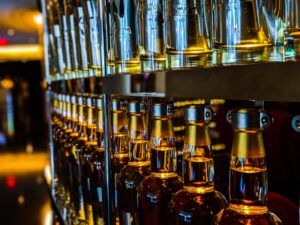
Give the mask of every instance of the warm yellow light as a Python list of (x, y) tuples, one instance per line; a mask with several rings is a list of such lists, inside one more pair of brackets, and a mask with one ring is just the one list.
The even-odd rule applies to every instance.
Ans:
[(37, 25), (42, 25), (42, 17), (41, 13), (37, 13), (34, 17), (34, 20)]
[(17, 175), (31, 173), (41, 172), (45, 169), (44, 168), (48, 161), (48, 154), (46, 153), (35, 153), (31, 154), (25, 153), (13, 154), (10, 153), (6, 154), (1, 154), (0, 157), (0, 176), (5, 176), (8, 174), (13, 175)]
[(14, 86), (14, 84), (12, 80), (10, 79), (3, 79), (2, 81), (1, 79), (0, 85), (2, 88), (7, 89), (12, 89)]
[(51, 168), (49, 164), (48, 163), (45, 167), (44, 171), (44, 175), (46, 179), (47, 184), (50, 185), (51, 183), (51, 176), (52, 178), (51, 172)]
[(0, 47), (0, 61), (12, 61), (31, 60), (38, 60), (42, 59), (43, 56), (42, 51), (42, 46), (41, 46), (37, 44), (20, 44), (18, 45), (9, 45)]

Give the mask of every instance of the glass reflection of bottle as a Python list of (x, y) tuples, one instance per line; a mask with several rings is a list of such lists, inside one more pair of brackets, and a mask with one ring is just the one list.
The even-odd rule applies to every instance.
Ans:
[(89, 71), (89, 75), (92, 76), (100, 76), (101, 74), (101, 64), (100, 51), (99, 32), (98, 34), (99, 21), (96, 10), (96, 0), (85, 0), (84, 3), (85, 19), (87, 23), (87, 29), (88, 51)]
[(104, 136), (103, 123), (102, 98), (93, 98), (93, 104), (96, 108), (96, 123), (97, 145), (95, 151), (91, 155), (89, 171), (89, 175), (91, 183), (91, 191), (93, 206), (93, 223), (99, 225), (104, 225), (104, 203), (103, 205), (104, 198), (104, 194), (103, 194), (105, 178), (104, 157)]
[(184, 139), (183, 158), (183, 170), (184, 188), (173, 197), (171, 203), (172, 225), (195, 224), (211, 224), (215, 215), (228, 204), (227, 203), (225, 197), (214, 189), (214, 168), (208, 124), (212, 118), (213, 112), (208, 108), (197, 106), (190, 106), (185, 109), (185, 118), (187, 127)]
[(133, 73), (140, 71), (140, 63), (138, 55), (137, 27), (136, 8), (136, 0), (114, 0), (112, 4), (113, 27), (114, 31), (114, 35), (115, 59), (116, 73), (124, 73), (128, 72)]
[(300, 60), (300, 10), (299, 12), (300, 5), (300, 1), (298, 0), (286, 0), (288, 1), (284, 1), (284, 7), (285, 21), (287, 26), (286, 33), (286, 60), (291, 61), (298, 60), (296, 61)]
[(139, 33), (139, 51), (142, 71), (149, 71), (164, 70), (166, 57), (165, 57), (164, 34), (164, 30), (163, 7), (163, 0), (138, 0), (138, 11)]
[(120, 225), (136, 225), (140, 224), (140, 219), (139, 192), (140, 184), (145, 177), (145, 176), (149, 175), (149, 168), (150, 164), (149, 157), (149, 142), (148, 123), (145, 111), (145, 104), (137, 101), (130, 101), (128, 107), (128, 132), (129, 160), (128, 165), (124, 167), (121, 171), (118, 176), (117, 182), (118, 200), (118, 207), (119, 213)]
[(78, 108), (78, 135), (76, 141), (73, 142), (72, 145), (71, 157), (72, 161), (72, 169), (74, 176), (74, 193), (76, 193), (74, 200), (75, 212), (79, 221), (83, 223), (86, 219), (86, 218), (84, 210), (84, 204), (83, 197), (82, 182), (81, 178), (83, 174), (82, 175), (82, 170), (80, 157), (82, 152), (82, 149), (88, 139), (87, 136), (87, 119), (86, 102), (86, 98), (81, 96), (78, 96), (77, 100)]
[(282, 53), (277, 52), (276, 42), (279, 41), (278, 36), (278, 21), (275, 14), (273, 6), (269, 6), (274, 1), (261, 1), (257, 0), (249, 1), (245, 0), (237, 1), (228, 1), (214, 0), (213, 7), (213, 43), (216, 50), (214, 57), (214, 63), (226, 65), (229, 64), (241, 64), (254, 63), (260, 61), (278, 61), (282, 60)]
[(74, 14), (75, 18), (76, 39), (77, 45), (78, 60), (79, 70), (79, 77), (87, 77), (88, 75), (88, 62), (87, 47), (86, 26), (87, 26), (83, 8), (83, 0), (74, 0), (75, 9)]
[(229, 225), (236, 224), (251, 224), (255, 225), (262, 224), (281, 224), (280, 219), (274, 214), (269, 211), (266, 205), (267, 195), (267, 172), (265, 152), (263, 140), (263, 130), (270, 124), (271, 120), (269, 116), (264, 111), (255, 109), (239, 109), (237, 110), (233, 110), (229, 119), (234, 130), (234, 135), (231, 155), (229, 187), (230, 197), (229, 206), (217, 215), (215, 224)]
[(205, 0), (196, 1), (186, 0), (181, 0), (177, 1), (173, 0), (167, 0), (166, 11), (166, 24), (167, 46), (166, 52), (167, 56), (167, 65), (168, 69), (176, 69), (190, 67), (201, 67), (209, 65), (211, 58), (212, 48), (210, 40), (210, 27), (209, 23), (210, 5), (209, 1)]
[(128, 163), (128, 153), (127, 134), (128, 130), (127, 123), (127, 117), (126, 112), (123, 101), (117, 99), (113, 99), (112, 102), (112, 111), (111, 109), (112, 115), (112, 155), (113, 159), (112, 166), (112, 175), (113, 193), (114, 216), (117, 223), (119, 221), (118, 208), (117, 189), (116, 184), (117, 186), (117, 177), (122, 168)]
[(141, 191), (140, 195), (141, 203), (141, 210), (142, 224), (149, 225), (164, 225), (169, 224), (170, 220), (169, 207), (170, 201), (173, 194), (182, 189), (182, 182), (179, 178), (176, 172), (176, 163), (177, 159), (172, 120), (172, 106), (162, 103), (155, 103), (152, 107), (152, 131), (150, 140), (151, 154), (151, 171), (150, 176), (146, 177), (141, 184)]
[(71, 59), (69, 37), (69, 15), (67, 15), (65, 9), (64, 10), (64, 5), (68, 3), (61, 1), (59, 1), (57, 5), (59, 14), (60, 27), (61, 29), (60, 30), (62, 38), (63, 57), (64, 57), (65, 62), (64, 79), (70, 79), (71, 77), (70, 72), (71, 74)]
[(94, 221), (93, 210), (92, 206), (93, 202), (91, 188), (91, 182), (89, 174), (91, 163), (91, 157), (93, 152), (97, 151), (98, 146), (97, 137), (97, 129), (96, 124), (97, 120), (96, 107), (97, 106), (92, 104), (92, 100), (91, 96), (86, 98), (87, 114), (87, 139), (83, 147), (80, 149), (80, 154), (81, 178), (83, 194), (84, 207), (86, 223), (87, 222), (92, 225)]
[(72, 79), (77, 77), (78, 73), (78, 61), (77, 50), (76, 39), (75, 30), (74, 9), (74, 1), (72, 0), (63, 0), (64, 12), (64, 16), (63, 20), (65, 25), (64, 26), (64, 39), (69, 41), (68, 42), (68, 46), (66, 40), (65, 42), (65, 46), (66, 52), (69, 52), (70, 58), (70, 66), (71, 74), (70, 78)]

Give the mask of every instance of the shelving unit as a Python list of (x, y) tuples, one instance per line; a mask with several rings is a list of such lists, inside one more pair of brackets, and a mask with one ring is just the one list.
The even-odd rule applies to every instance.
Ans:
[(131, 96), (167, 97), (188, 98), (205, 98), (209, 99), (216, 98), (221, 98), (231, 100), (247, 100), (251, 99), (256, 100), (277, 101), (300, 102), (300, 62), (291, 62), (289, 63), (270, 63), (241, 66), (216, 67), (212, 68), (162, 72), (139, 74), (126, 74), (110, 75), (106, 77), (86, 78), (64, 81), (55, 81), (52, 85), (52, 90), (59, 90), (68, 93), (86, 93)]

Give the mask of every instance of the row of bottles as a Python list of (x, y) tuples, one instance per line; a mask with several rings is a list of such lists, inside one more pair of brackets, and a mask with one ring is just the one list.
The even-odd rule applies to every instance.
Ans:
[(214, 164), (208, 125), (213, 118), (214, 112), (209, 108), (202, 105), (189, 105), (184, 110), (184, 118), (186, 125), (182, 155), (182, 171), (178, 171), (178, 157), (179, 149), (176, 148), (173, 124), (173, 104), (168, 102), (158, 102), (153, 99), (142, 100), (133, 98), (123, 99), (112, 99), (110, 106), (111, 130), (110, 134), (111, 142), (111, 173), (105, 175), (104, 167), (105, 163), (102, 100), (100, 96), (74, 96), (53, 93), (52, 127), (55, 163), (55, 172), (54, 177), (56, 202), (67, 224), (105, 224), (106, 219), (105, 188), (105, 176), (109, 176), (112, 182), (112, 192), (113, 223), (123, 225), (150, 225), (217, 224), (281, 224), (279, 218), (269, 211), (266, 205), (267, 189), (267, 171), (262, 131), (271, 124), (271, 118), (262, 110), (251, 108), (238, 109), (230, 111), (228, 118), (235, 132), (231, 156), (230, 169), (230, 194), (228, 203), (224, 196), (214, 188)]
[[(121, 73), (135, 73), (187, 68), (245, 64), (261, 62), (278, 62), (298, 60), (300, 53), (299, 35), (300, 25), (299, 0), (289, 1), (278, 0), (274, 1), (243, 0), (239, 1), (201, 0), (197, 1), (153, 0), (125, 0), (102, 2), (98, 0), (47, 0), (47, 18), (49, 49), (48, 56), (50, 60), (50, 73), (53, 79), (69, 79), (93, 76), (101, 76), (101, 54), (105, 54), (108, 74)], [(100, 17), (102, 9), (106, 9), (104, 18)], [(107, 52), (103, 51), (104, 41), (107, 47)], [(101, 32), (105, 32), (105, 39)]]

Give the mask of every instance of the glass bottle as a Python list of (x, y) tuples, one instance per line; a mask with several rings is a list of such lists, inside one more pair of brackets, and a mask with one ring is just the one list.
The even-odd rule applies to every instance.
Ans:
[(117, 177), (122, 168), (127, 165), (129, 156), (128, 151), (128, 147), (127, 136), (128, 130), (126, 110), (124, 106), (124, 101), (117, 99), (112, 99), (112, 107), (111, 111), (112, 115), (112, 170), (113, 197), (114, 215), (116, 222), (119, 222), (118, 207), (117, 183)]
[(79, 76), (81, 78), (88, 77), (88, 62), (87, 47), (86, 26), (87, 26), (83, 8), (83, 0), (74, 0), (74, 12), (75, 26), (76, 32), (77, 52), (78, 56)]
[(81, 177), (82, 177), (81, 156), (82, 149), (88, 139), (87, 136), (87, 117), (86, 102), (86, 98), (82, 96), (77, 96), (78, 112), (78, 129), (77, 127), (78, 134), (76, 140), (72, 142), (71, 157), (71, 161), (74, 178), (73, 182), (74, 186), (74, 203), (75, 213), (79, 223), (85, 223), (86, 217), (84, 209), (83, 190)]
[(151, 71), (164, 70), (166, 58), (165, 54), (164, 31), (165, 23), (164, 25), (163, 10), (163, 0), (138, 0), (138, 9), (139, 41), (139, 51), (141, 66), (141, 71), (146, 72)]
[(136, 0), (112, 0), (111, 8), (113, 20), (113, 26), (115, 54), (115, 65), (117, 73), (136, 73), (140, 71), (140, 63), (138, 53), (138, 33), (136, 11)]
[(177, 161), (172, 119), (172, 106), (164, 103), (154, 103), (152, 107), (152, 129), (150, 141), (151, 153), (150, 151), (151, 167), (151, 172), (149, 176), (145, 178), (141, 184), (140, 198), (141, 204), (141, 212), (142, 224), (149, 225), (164, 225), (169, 224), (170, 219), (169, 208), (170, 201), (173, 194), (182, 189), (182, 182), (176, 172), (176, 161)]
[(263, 140), (263, 130), (270, 125), (271, 119), (263, 110), (255, 109), (254, 108), (248, 109), (247, 108), (234, 110), (230, 113), (229, 120), (234, 130), (234, 135), (231, 156), (230, 168), (229, 191), (229, 204), (227, 208), (223, 210), (217, 215), (215, 224), (223, 225), (228, 224), (232, 225), (239, 224), (247, 224), (252, 225), (265, 224), (282, 224), (279, 218), (274, 214), (269, 211), (266, 205), (267, 195), (267, 170), (265, 152)]
[(92, 76), (100, 76), (101, 74), (101, 62), (100, 49), (99, 34), (98, 30), (99, 24), (99, 19), (97, 15), (96, 7), (96, 0), (85, 0), (84, 3), (85, 19), (87, 23), (87, 41), (88, 51), (89, 71), (89, 75)]
[(166, 24), (167, 46), (166, 50), (167, 58), (167, 65), (168, 69), (176, 69), (194, 67), (205, 67), (210, 64), (212, 49), (210, 38), (210, 1), (204, 0), (195, 1), (189, 0), (166, 0)]
[(94, 224), (100, 225), (104, 224), (104, 196), (103, 189), (104, 191), (105, 179), (104, 156), (104, 140), (103, 119), (102, 102), (102, 98), (98, 97), (93, 99), (93, 104), (96, 108), (96, 126), (97, 142), (97, 146), (95, 150), (91, 155), (89, 171), (89, 175), (91, 183), (91, 191), (93, 206), (93, 218)]
[(214, 189), (214, 169), (212, 152), (208, 124), (211, 121), (213, 113), (211, 109), (200, 106), (193, 105), (186, 108), (184, 114), (186, 125), (186, 133), (184, 138), (183, 159), (183, 172), (184, 188), (180, 191), (176, 193), (171, 202), (171, 225), (194, 224), (211, 224), (214, 216), (221, 210), (226, 207), (227, 203), (225, 197)]
[(277, 41), (279, 45), (278, 26), (273, 1), (265, 1), (255, 0), (251, 1), (245, 0), (234, 0), (232, 1), (214, 0), (212, 5), (213, 19), (212, 25), (213, 35), (213, 44), (215, 49), (213, 62), (219, 65), (228, 65), (232, 64), (236, 65), (241, 64), (246, 64), (258, 62), (277, 61), (283, 61), (282, 51), (281, 53), (277, 51)]
[(92, 206), (93, 202), (91, 188), (91, 182), (89, 174), (91, 162), (92, 153), (96, 151), (98, 147), (97, 134), (97, 128), (96, 124), (97, 120), (96, 107), (92, 104), (92, 100), (91, 96), (86, 98), (87, 118), (87, 126), (86, 130), (87, 134), (87, 139), (82, 147), (80, 151), (80, 161), (81, 173), (81, 177), (83, 196), (85, 216), (85, 219), (88, 224), (93, 224), (94, 222), (93, 210)]
[(148, 123), (146, 115), (144, 103), (136, 101), (131, 101), (128, 105), (128, 136), (129, 156), (129, 160), (128, 165), (123, 168), (118, 175), (117, 184), (118, 199), (119, 221), (119, 225), (136, 225), (140, 224), (140, 211), (141, 207), (139, 205), (139, 192), (140, 184), (145, 177), (149, 174), (150, 165), (149, 156), (149, 142)]

